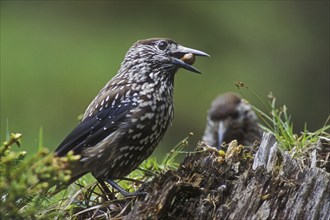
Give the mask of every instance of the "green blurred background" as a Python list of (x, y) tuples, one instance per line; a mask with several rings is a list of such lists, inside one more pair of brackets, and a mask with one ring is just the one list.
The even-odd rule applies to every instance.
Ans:
[(89, 103), (110, 78), (116, 73), (127, 50), (136, 40), (153, 37), (169, 37), (186, 46), (202, 50), (210, 54), (212, 58), (198, 58), (194, 65), (204, 73), (199, 75), (183, 70), (178, 71), (175, 86), (175, 118), (161, 145), (157, 150), (158, 154), (168, 151), (191, 131), (195, 134), (189, 143), (192, 148), (200, 138), (204, 130), (206, 113), (211, 101), (217, 94), (229, 91), (239, 92), (253, 104), (264, 109), (258, 100), (247, 90), (237, 90), (234, 83), (238, 80), (244, 82), (265, 100), (270, 90), (276, 96), (279, 104), (286, 104), (292, 117), (296, 132), (302, 131), (306, 121), (309, 131), (322, 127), (329, 114), (329, 1), (170, 1), (166, 2), (136, 1), (1, 1), (1, 141), (6, 135), (6, 121), (9, 121), (9, 130), (23, 133), (23, 146), (35, 152), (40, 125), (44, 130), (44, 146), (54, 149), (78, 122), (77, 116), (83, 112)]

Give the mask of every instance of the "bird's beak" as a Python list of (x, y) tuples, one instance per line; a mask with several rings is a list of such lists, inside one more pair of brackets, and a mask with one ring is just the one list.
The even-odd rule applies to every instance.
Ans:
[(220, 145), (216, 148), (220, 149), (221, 147), (221, 145), (224, 139), (224, 135), (226, 131), (226, 128), (224, 124), (224, 121), (220, 120), (222, 121), (219, 121), (218, 130), (218, 145)]
[[(201, 73), (199, 70), (192, 66), (192, 65), (194, 62), (194, 56), (205, 56), (209, 57), (211, 56), (206, 53), (195, 49), (189, 48), (179, 45), (176, 51), (173, 52), (171, 56), (171, 63), (177, 66), (193, 72), (200, 73)], [(185, 61), (184, 56), (187, 54), (192, 54), (193, 56), (191, 61)]]

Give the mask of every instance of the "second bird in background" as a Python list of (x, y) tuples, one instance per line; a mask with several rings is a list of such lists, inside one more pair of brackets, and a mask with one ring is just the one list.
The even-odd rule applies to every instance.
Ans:
[(261, 138), (261, 133), (257, 117), (250, 105), (243, 100), (241, 98), (238, 94), (229, 92), (224, 94), (220, 95), (214, 99), (209, 110), (208, 109), (207, 124), (204, 133), (203, 138), (202, 138), (205, 143), (213, 147), (220, 149), (223, 142), (228, 143), (234, 140), (237, 140), (239, 144), (246, 146), (253, 146), (255, 141), (259, 141)]

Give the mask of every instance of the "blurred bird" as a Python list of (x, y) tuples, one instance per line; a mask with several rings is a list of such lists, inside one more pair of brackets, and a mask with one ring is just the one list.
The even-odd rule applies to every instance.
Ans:
[(154, 38), (137, 41), (127, 52), (118, 72), (105, 86), (88, 106), (82, 120), (77, 126), (63, 141), (55, 151), (55, 155), (59, 157), (65, 156), (70, 151), (81, 156), (80, 160), (70, 165), (72, 176), (69, 184), (90, 172), (104, 187), (104, 180), (125, 196), (132, 196), (112, 180), (122, 178), (137, 168), (154, 150), (163, 137), (173, 118), (173, 96), (174, 76), (178, 69), (182, 68), (197, 73), (201, 72), (191, 65), (195, 62), (195, 56), (210, 56), (204, 52), (182, 46), (170, 39)]
[(216, 148), (220, 149), (222, 142), (229, 143), (233, 140), (237, 140), (239, 144), (246, 146), (253, 146), (255, 141), (259, 141), (261, 138), (261, 133), (260, 129), (258, 125), (258, 120), (256, 115), (249, 104), (242, 100), (238, 94), (232, 93), (226, 93), (221, 95), (220, 95), (214, 99), (209, 110), (208, 109), (207, 123), (202, 140), (209, 145)]

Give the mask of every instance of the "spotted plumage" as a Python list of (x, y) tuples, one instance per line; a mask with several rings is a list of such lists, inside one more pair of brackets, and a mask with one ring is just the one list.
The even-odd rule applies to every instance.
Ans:
[(231, 93), (227, 93), (220, 95), (214, 99), (208, 112), (207, 123), (202, 140), (212, 147), (221, 148), (221, 144), (224, 142), (229, 143), (233, 140), (237, 140), (239, 144), (246, 146), (253, 146), (255, 141), (260, 140), (261, 136), (261, 132), (258, 124), (258, 120), (256, 115), (250, 105), (240, 98), (239, 94)]
[(173, 118), (173, 91), (174, 75), (180, 67), (198, 73), (199, 71), (181, 59), (187, 53), (199, 56), (209, 56), (204, 52), (184, 47), (169, 39), (162, 39), (158, 38), (138, 41), (128, 51), (117, 74), (111, 79), (88, 106), (81, 122), (63, 141), (55, 151), (57, 156), (63, 156), (72, 150), (81, 157), (79, 163), (72, 166), (72, 182), (90, 171), (98, 180), (104, 180), (115, 186), (112, 180), (124, 177), (139, 166), (139, 164), (151, 154), (164, 135)]

